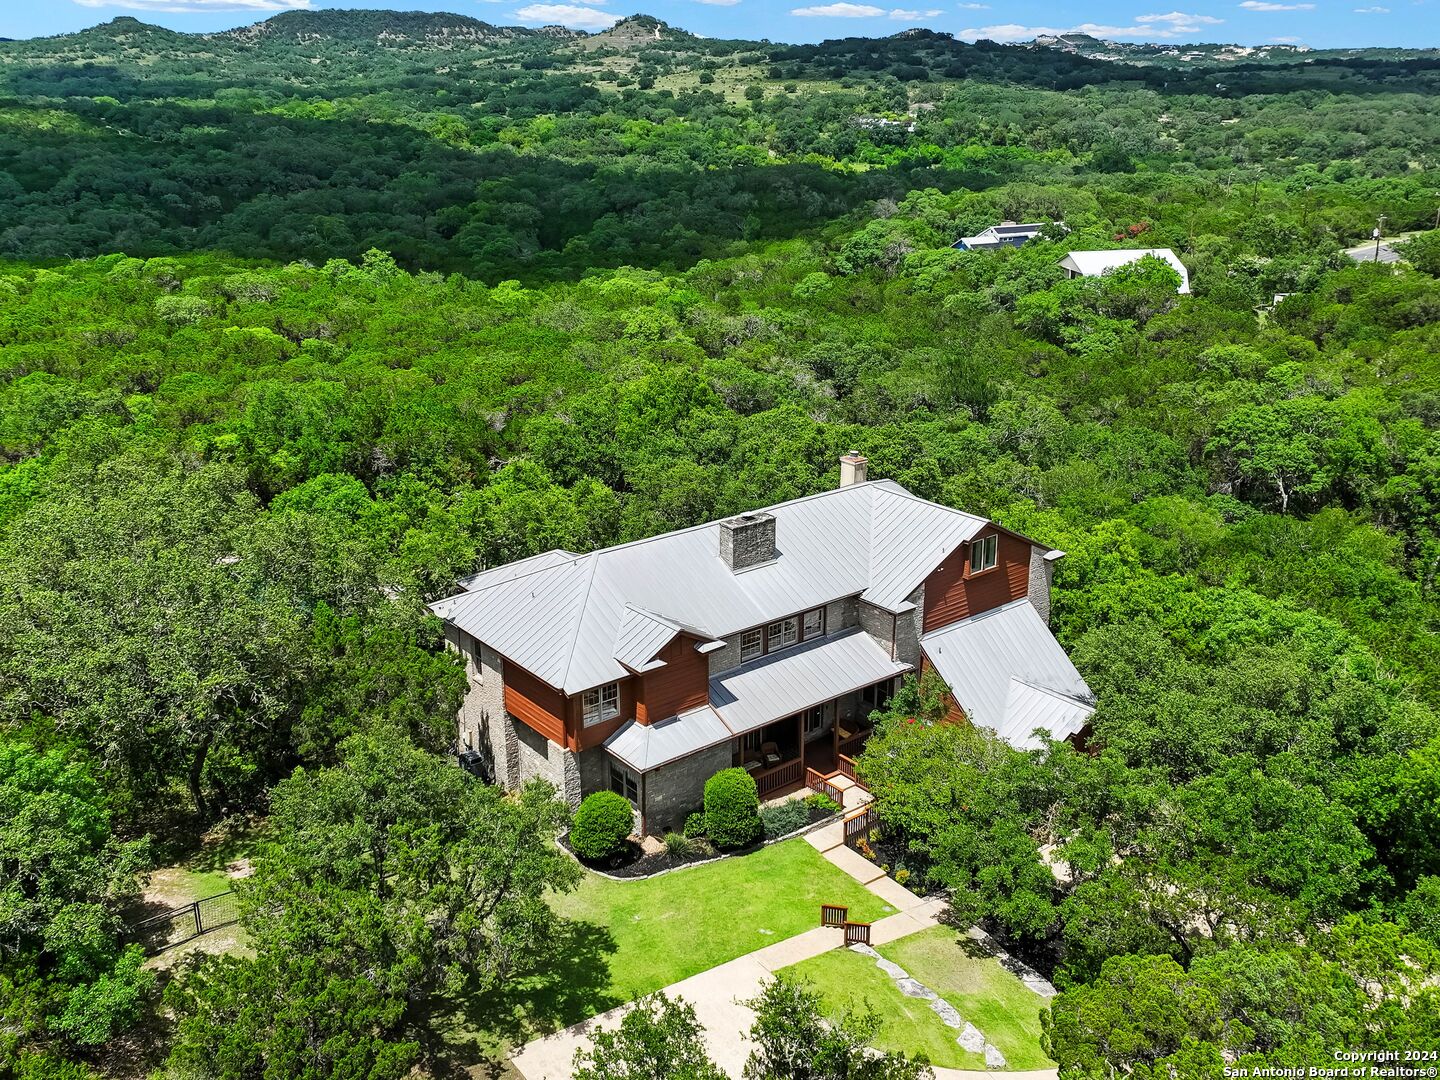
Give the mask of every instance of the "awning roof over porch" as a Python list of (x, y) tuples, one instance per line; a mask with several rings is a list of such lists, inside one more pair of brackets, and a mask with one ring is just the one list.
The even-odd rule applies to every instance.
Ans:
[(611, 754), (638, 772), (645, 772), (730, 739), (732, 734), (712, 707), (704, 705), (660, 722), (646, 725), (632, 720), (608, 739), (604, 745)]
[(891, 659), (888, 650), (863, 630), (857, 629), (843, 635), (823, 637), (711, 678), (709, 682), (710, 702), (726, 726), (738, 736), (769, 723), (912, 670), (910, 665)]

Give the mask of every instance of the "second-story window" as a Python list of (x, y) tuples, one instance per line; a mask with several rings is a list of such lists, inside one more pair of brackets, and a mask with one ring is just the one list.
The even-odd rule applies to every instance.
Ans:
[(970, 556), (970, 570), (972, 574), (987, 570), (995, 566), (997, 561), (998, 537), (994, 534), (972, 542)]
[(802, 640), (808, 640), (821, 635), (825, 632), (825, 612), (823, 608), (819, 608), (806, 612), (802, 617)]
[(740, 638), (740, 654), (742, 662), (758, 657), (764, 652), (764, 648), (762, 631), (757, 628), (743, 632)]
[(798, 625), (799, 621), (797, 617), (790, 617), (770, 624), (767, 629), (767, 651), (772, 652), (794, 645), (798, 639)]
[(594, 689), (585, 691), (583, 695), (583, 721), (586, 727), (610, 720), (619, 715), (619, 692), (618, 683), (611, 683)]

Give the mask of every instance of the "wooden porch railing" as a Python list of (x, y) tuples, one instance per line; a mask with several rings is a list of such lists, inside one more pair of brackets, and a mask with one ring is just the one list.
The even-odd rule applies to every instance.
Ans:
[(805, 778), (807, 787), (828, 797), (839, 806), (843, 808), (844, 802), (844, 792), (825, 775), (812, 768), (807, 768)]
[(863, 747), (870, 734), (872, 729), (865, 728), (840, 741), (837, 746), (837, 753), (853, 758)]
[(759, 798), (763, 799), (780, 789), (800, 782), (803, 777), (803, 768), (801, 759), (797, 758), (768, 769), (762, 770), (754, 774)]
[(848, 907), (835, 905), (821, 905), (821, 925), (825, 927), (842, 928), (848, 921)]
[(854, 922), (846, 921), (843, 926), (845, 943), (846, 947), (858, 944), (870, 945), (871, 924), (867, 922)]
[(853, 781), (858, 784), (860, 783), (855, 772), (855, 762), (853, 758), (844, 755), (840, 755), (837, 762), (839, 774)]
[(859, 840), (866, 838), (871, 830), (877, 824), (878, 816), (872, 805), (867, 805), (842, 820), (844, 842), (847, 846), (855, 847)]

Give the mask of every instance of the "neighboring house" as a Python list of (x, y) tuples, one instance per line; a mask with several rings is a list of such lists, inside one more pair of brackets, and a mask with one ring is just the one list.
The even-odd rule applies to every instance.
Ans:
[(1002, 247), (1018, 247), (1032, 239), (1045, 227), (1045, 223), (1018, 224), (1014, 222), (1007, 221), (990, 227), (975, 235), (961, 238), (952, 245), (954, 249), (970, 251), (977, 250), (990, 250)]
[(1015, 746), (1031, 746), (1036, 727), (1062, 739), (1076, 736), (1087, 723), (1094, 698), (1046, 626), (1053, 562), (1062, 554), (980, 518), (918, 498), (891, 480), (866, 481), (867, 460), (853, 453), (842, 458), (839, 488), (727, 519), (581, 555), (556, 550), (477, 574), (462, 583), (465, 592), (433, 604), (451, 644), (466, 657), (470, 687), (459, 718), (459, 747), (490, 759), (497, 782), (512, 789), (537, 776), (551, 781), (572, 805), (594, 790), (617, 790), (637, 807), (645, 833), (678, 829), (701, 804), (704, 781), (724, 767), (743, 766), (754, 774), (763, 797), (803, 783), (806, 767), (832, 772), (839, 755), (858, 752), (874, 710), (886, 704), (904, 675), (932, 665), (952, 689), (955, 715), (994, 729)]
[(1178, 292), (1183, 295), (1191, 293), (1187, 268), (1170, 248), (1152, 249), (1126, 249), (1071, 252), (1058, 263), (1066, 272), (1068, 278), (1101, 276), (1120, 267), (1129, 265), (1147, 256), (1157, 257), (1172, 266), (1180, 276), (1181, 282)]

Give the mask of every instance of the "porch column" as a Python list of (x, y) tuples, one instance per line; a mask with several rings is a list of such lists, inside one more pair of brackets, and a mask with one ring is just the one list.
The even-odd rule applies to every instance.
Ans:
[(801, 770), (802, 782), (804, 777), (806, 752), (805, 729), (805, 713), (803, 712), (797, 715), (797, 730), (799, 742)]

